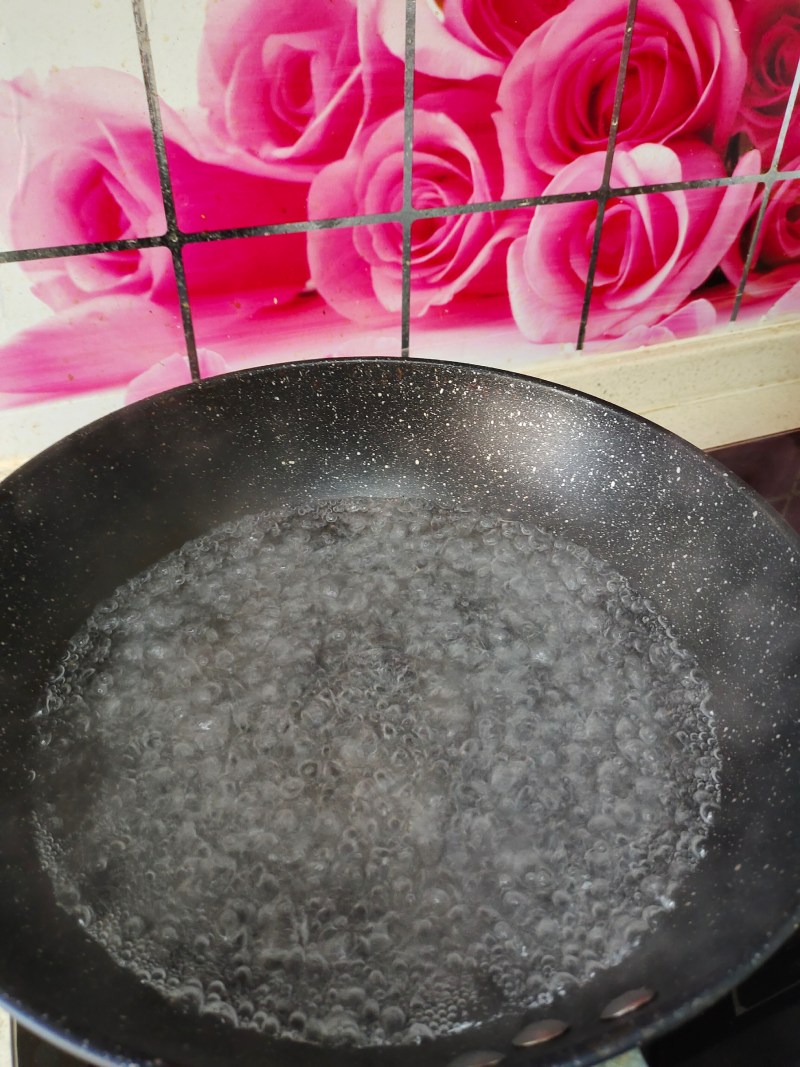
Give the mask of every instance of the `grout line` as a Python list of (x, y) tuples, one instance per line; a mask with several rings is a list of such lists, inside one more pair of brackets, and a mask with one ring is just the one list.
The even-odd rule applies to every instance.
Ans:
[(409, 358), (410, 354), (411, 285), (411, 226), (410, 221), (404, 219), (402, 233), (402, 278), (401, 301), (401, 325), (400, 354), (401, 358)]
[(414, 122), (414, 75), (415, 53), (415, 20), (416, 0), (406, 0), (405, 5), (404, 81), (403, 85), (404, 99), (403, 181), (403, 213), (410, 213), (413, 209), (413, 144)]
[(202, 376), (200, 371), (196, 340), (184, 265), (182, 247), (178, 245), (171, 249), (172, 258), (177, 291), (180, 305), (183, 331), (186, 350), (192, 381), (200, 381)]
[(629, 0), (627, 16), (620, 61), (609, 133), (608, 144), (601, 187), (607, 192), (610, 188), (611, 175), (618, 131), (622, 103), (636, 15), (637, 5), (637, 0)]
[(401, 358), (408, 358), (410, 353), (411, 277), (411, 229), (413, 218), (413, 146), (414, 122), (415, 23), (416, 0), (405, 0), (405, 13), (404, 81), (403, 85), (404, 99), (403, 181), (402, 204), (402, 277), (401, 300)]
[(125, 239), (107, 242), (97, 242), (72, 245), (46, 246), (38, 248), (9, 250), (0, 252), (0, 264), (7, 263), (33, 261), (55, 258), (105, 253), (163, 246), (165, 242), (164, 237), (149, 237)]
[(597, 204), (597, 210), (590, 258), (576, 344), (576, 350), (580, 352), (583, 348), (590, 310), (591, 301), (598, 259), (607, 199), (607, 193), (598, 195)]
[[(299, 233), (385, 223), (401, 223), (406, 216), (414, 220), (539, 207), (552, 204), (571, 203), (597, 199), (598, 190), (494, 201), (404, 211), (301, 221), (286, 223), (192, 232), (178, 231), (176, 243), (181, 245), (293, 233)], [(173, 243), (164, 236), (133, 238), (68, 245), (60, 245), (0, 251), (0, 264), (169, 246)], [(634, 187), (609, 187), (608, 196), (613, 198), (677, 191), (766, 182), (770, 172), (756, 174)], [(774, 182), (800, 179), (800, 170), (775, 173)]]
[(170, 176), (159, 100), (152, 57), (144, 0), (131, 0), (156, 158), (167, 227), (166, 236), (171, 252), (180, 306), (186, 350), (193, 382), (201, 379), (185, 273), (180, 243), (180, 233), (177, 222), (173, 190)]
[[(722, 187), (737, 185), (754, 184), (765, 180), (769, 172), (761, 172), (754, 175), (740, 175), (711, 179), (699, 179), (634, 187), (611, 187), (608, 194), (615, 197), (643, 195), (648, 194)], [(786, 172), (777, 175), (778, 180), (786, 180), (800, 178), (800, 169)]]
[(347, 216), (313, 220), (303, 220), (295, 222), (192, 232), (180, 232), (181, 243), (194, 243), (265, 236), (271, 236), (292, 233), (314, 232), (363, 225), (402, 221), (403, 211)]
[(770, 167), (764, 176), (764, 188), (744, 263), (741, 277), (737, 287), (729, 322), (733, 324), (737, 320), (749, 275), (759, 247), (759, 241), (766, 212), (776, 179), (780, 157), (800, 87), (800, 59), (799, 59), (778, 136)]
[(577, 340), (576, 348), (579, 352), (583, 347), (587, 328), (601, 239), (606, 206), (610, 191), (611, 176), (620, 116), (637, 8), (637, 0), (628, 0), (628, 9), (622, 46), (606, 155), (602, 180), (598, 194), (597, 213)]
[(800, 88), (800, 57), (795, 72), (792, 85), (776, 143), (772, 161), (768, 172), (772, 174), (777, 173), (780, 158)]
[(733, 324), (737, 320), (746, 285), (755, 256), (762, 227), (772, 188), (772, 183), (766, 178), (759, 208), (743, 266), (742, 275), (737, 286), (729, 322)]
[(523, 208), (529, 208), (552, 204), (580, 202), (596, 198), (596, 189), (585, 191), (545, 195), (541, 196), (492, 201), (482, 201), (465, 204), (444, 205), (440, 207), (417, 209), (412, 209), (411, 214), (416, 219), (483, 213), (493, 211), (505, 211)]

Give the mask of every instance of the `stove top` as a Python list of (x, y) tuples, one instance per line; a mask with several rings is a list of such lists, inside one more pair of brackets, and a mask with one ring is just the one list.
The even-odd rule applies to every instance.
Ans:
[[(800, 931), (752, 977), (706, 1012), (669, 1035), (644, 1047), (643, 1054), (648, 1067), (754, 1067), (794, 1067), (800, 1063)], [(13, 1056), (13, 1067), (84, 1067), (84, 1063), (51, 1046), (20, 1026), (16, 1026)]]

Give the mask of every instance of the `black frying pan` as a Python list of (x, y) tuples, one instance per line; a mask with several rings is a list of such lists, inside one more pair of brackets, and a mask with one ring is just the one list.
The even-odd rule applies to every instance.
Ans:
[[(575, 392), (519, 376), (441, 362), (352, 360), (274, 367), (217, 378), (144, 401), (75, 433), (26, 465), (0, 486), (0, 680), (0, 984), (6, 1005), (32, 1028), (97, 1062), (168, 1062), (199, 1067), (260, 1064), (322, 1067), (336, 1060), (360, 1067), (443, 1065), (469, 1049), (495, 1049), (513, 1063), (590, 1063), (666, 1031), (704, 1008), (752, 971), (795, 927), (800, 889), (800, 632), (797, 615), (800, 563), (799, 540), (765, 504), (713, 461), (671, 434), (629, 413)], [(564, 996), (556, 1005), (418, 1047), (331, 1051), (232, 1029), (219, 1021), (183, 1014), (118, 966), (56, 904), (35, 854), (30, 822), (31, 712), (66, 642), (97, 603), (128, 578), (196, 535), (241, 514), (276, 504), (344, 496), (398, 496), (478, 504), (550, 527), (607, 560), (661, 607), (710, 680), (724, 754), (723, 806), (708, 842), (708, 856), (685, 883), (677, 906), (625, 961)], [(513, 1050), (510, 1041), (522, 1024), (555, 1014), (570, 1026), (565, 1035), (529, 1051)], [(650, 987), (656, 999), (620, 1020), (600, 1018), (609, 1001), (637, 987)]]

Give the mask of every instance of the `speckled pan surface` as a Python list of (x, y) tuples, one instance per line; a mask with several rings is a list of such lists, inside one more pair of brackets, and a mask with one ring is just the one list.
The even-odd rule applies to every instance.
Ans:
[[(704, 455), (654, 425), (587, 397), (536, 380), (449, 363), (387, 360), (356, 360), (285, 365), (218, 378), (142, 402), (80, 431), (29, 463), (0, 487), (0, 600), (2, 707), (0, 749), (0, 987), (10, 1005), (49, 1034), (80, 1042), (94, 1059), (199, 1065), (272, 1064), (442, 1065), (470, 1050), (498, 1050), (509, 1064), (590, 1063), (677, 1024), (743, 977), (791, 928), (800, 886), (800, 760), (797, 755), (800, 553), (797, 537), (753, 493)], [(38, 869), (29, 831), (28, 721), (37, 693), (64, 644), (95, 604), (125, 579), (191, 538), (232, 517), (271, 505), (350, 495), (415, 497), (474, 504), (553, 528), (614, 565), (668, 617), (711, 681), (724, 758), (722, 811), (709, 840), (709, 852), (664, 923), (625, 961), (549, 1007), (417, 1048), (332, 1052), (298, 1044), (273, 1044), (258, 1035), (182, 1015), (110, 962), (98, 946), (54, 908), (48, 882)], [(523, 1025), (555, 1016), (570, 1028), (551, 1043), (518, 1050), (510, 1043)], [(604, 1022), (600, 1017), (610, 1000), (643, 986), (657, 995), (632, 1015)]]

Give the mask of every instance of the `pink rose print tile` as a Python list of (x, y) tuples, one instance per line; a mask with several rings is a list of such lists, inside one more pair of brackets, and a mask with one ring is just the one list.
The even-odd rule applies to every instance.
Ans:
[[(169, 4), (145, 0), (178, 225), (190, 239), (183, 251), (201, 375), (286, 359), (400, 353), (402, 343), (404, 162), (405, 3), (400, 0), (214, 0)], [(520, 368), (573, 351), (578, 340), (605, 163), (629, 0), (417, 0), (411, 168), (409, 352)], [(639, 0), (585, 340), (587, 354), (710, 332), (730, 318), (766, 185), (758, 179), (770, 165), (800, 52), (800, 8), (783, 0)], [(52, 0), (13, 0), (6, 80), (0, 81), (0, 247), (12, 249), (162, 237), (166, 226), (129, 0), (59, 0), (60, 35), (38, 29), (52, 21)], [(165, 247), (3, 265), (0, 278), (14, 278), (9, 306), (28, 310), (8, 317), (0, 337), (0, 404), (108, 389), (131, 400), (189, 379), (170, 256)], [(740, 311), (740, 321), (800, 314), (800, 205), (796, 180), (786, 178), (772, 187)], [(202, 232), (304, 223), (309, 231), (207, 241)], [(800, 112), (790, 126), (780, 163), (786, 173), (800, 170)], [(513, 211), (485, 211), (486, 204), (543, 196), (559, 201)], [(647, 187), (731, 180), (734, 185), (649, 192)]]
[[(581, 133), (574, 137), (574, 116), (583, 104), (574, 97), (585, 90), (596, 113), (605, 94), (613, 100), (625, 25), (626, 2), (619, 3), (594, 42), (602, 54), (602, 63), (592, 63), (595, 79), (575, 79), (582, 61), (565, 71), (564, 53), (590, 47), (585, 25), (587, 4), (579, 0), (537, 0), (521, 3), (510, 0), (427, 0), (416, 5), (415, 103), (414, 126), (415, 207), (436, 207), (438, 194), (447, 193), (438, 203), (476, 203), (539, 195), (546, 181), (545, 171), (592, 149), (598, 139), (606, 143), (608, 131), (600, 115), (594, 130), (580, 119)], [(560, 158), (554, 163), (544, 160), (545, 144), (554, 139), (563, 145)], [(450, 181), (429, 188), (428, 173), (447, 165)], [(389, 46), (399, 55), (403, 42), (398, 36)]]
[[(605, 212), (585, 336), (588, 347), (630, 348), (709, 331), (717, 325), (716, 301), (732, 288), (728, 282), (705, 287), (717, 278), (719, 263), (736, 239), (750, 210), (756, 187), (749, 183), (722, 187), (684, 190), (609, 198)], [(534, 210), (527, 232), (514, 240), (508, 254), (508, 287), (512, 311), (519, 330), (535, 344), (567, 341), (577, 330), (582, 312), (598, 210), (596, 202), (587, 200), (569, 203), (545, 205)], [(723, 173), (722, 166), (712, 147), (677, 141), (671, 146), (646, 144), (616, 151), (612, 174), (613, 187), (635, 187), (692, 180), (697, 171)], [(604, 166), (603, 152), (575, 160), (547, 187), (550, 192), (566, 193), (584, 187)], [(737, 173), (742, 176), (758, 170), (758, 154), (753, 151), (740, 160)]]
[[(529, 368), (532, 360), (551, 359), (576, 351), (598, 212), (597, 199), (582, 198), (566, 203), (546, 203), (529, 210), (425, 218), (412, 224), (410, 349), (412, 356), (473, 361), (510, 369)], [(750, 210), (755, 186), (748, 183), (725, 187), (611, 198), (606, 208), (585, 338), (586, 353), (630, 349), (710, 332), (727, 321), (735, 290), (720, 269), (720, 259), (736, 238)], [(692, 180), (692, 166), (711, 166), (703, 151), (713, 155), (712, 148), (688, 143), (686, 153), (660, 145), (643, 145), (616, 153), (612, 179), (624, 187)], [(546, 189), (558, 196), (578, 191), (603, 172), (604, 152), (574, 160)], [(484, 248), (473, 270), (465, 270), (461, 249)], [(757, 165), (757, 154), (742, 159), (740, 174)]]
[(400, 356), (401, 346), (400, 302), (388, 286), (384, 288), (371, 260), (372, 250), (394, 237), (377, 225), (201, 242), (184, 247), (184, 262), (202, 375), (207, 376), (229, 370), (300, 359), (374, 355)]
[[(503, 199), (540, 196), (553, 178), (573, 160), (607, 149), (628, 10), (627, 0), (538, 0), (526, 4), (507, 0), (427, 0), (416, 5), (415, 150), (423, 170), (432, 141), (446, 142), (455, 155), (451, 196), (469, 203), (501, 186)], [(731, 0), (639, 0), (619, 123), (618, 141), (629, 147), (644, 143), (667, 144), (677, 139), (695, 138), (724, 153), (734, 129), (747, 69)], [(474, 184), (466, 143), (489, 146), (488, 120), (496, 126), (500, 156), (485, 150), (481, 158), (497, 162), (486, 175), (486, 188)], [(471, 100), (441, 104), (441, 95), (458, 87), (472, 92)], [(402, 39), (383, 35), (393, 53), (401, 54)]]
[[(427, 216), (413, 221), (411, 228), (410, 294), (410, 356), (466, 361), (512, 369), (524, 368), (534, 357), (546, 358), (574, 348), (578, 325), (565, 322), (559, 337), (533, 342), (520, 331), (510, 302), (508, 284), (509, 254), (515, 242), (527, 233), (534, 212), (518, 208), (513, 211), (481, 211), (473, 213)], [(550, 204), (535, 210), (545, 212), (552, 210)]]
[[(162, 97), (180, 117), (169, 115), (174, 132), (167, 130), (167, 153), (176, 186), (176, 207), (179, 226), (186, 232), (277, 224), (336, 215), (335, 207), (317, 199), (312, 210), (307, 199), (312, 181), (331, 164), (360, 155), (365, 132), (386, 117), (402, 110), (404, 62), (388, 50), (377, 28), (377, 0), (215, 0), (180, 14), (169, 5), (148, 5), (153, 52)], [(395, 3), (382, 16), (388, 31), (404, 34), (404, 5)], [(191, 92), (170, 71), (180, 69), (184, 82), (189, 71), (196, 70), (196, 84)], [(195, 25), (183, 26), (192, 17)]]
[[(413, 183), (412, 203), (416, 209), (433, 209), (469, 203), (483, 203), (500, 200), (503, 190), (503, 167), (496, 130), (491, 115), (496, 100), (484, 85), (456, 84), (418, 97), (415, 102), (412, 167)], [(398, 211), (403, 207), (404, 115), (402, 107), (364, 127), (358, 152), (353, 152), (313, 179), (310, 200), (316, 212), (326, 207), (347, 214), (372, 214)], [(351, 183), (351, 188), (332, 194), (341, 180)]]
[[(764, 185), (760, 184), (738, 237), (724, 257), (721, 265), (726, 277), (733, 286), (739, 286), (743, 269), (753, 238), (756, 222), (763, 198), (767, 195), (767, 204), (761, 227), (756, 238), (751, 265), (745, 285), (738, 320), (743, 324), (768, 316), (776, 318), (800, 314), (800, 179), (777, 181), (768, 194)], [(800, 169), (800, 155), (787, 159), (789, 169)]]
[(500, 78), (523, 43), (553, 17), (569, 6), (569, 0), (446, 0), (426, 0), (416, 6), (415, 44), (416, 60), (415, 69), (423, 88), (427, 78), (465, 82), (485, 78)]
[[(48, 259), (26, 263), (22, 268), (32, 295), (24, 310), (25, 322), (0, 344), (0, 406), (9, 406), (126, 386), (160, 360), (173, 356), (186, 357), (176, 285), (170, 253), (161, 247)], [(0, 266), (0, 286), (9, 293), (9, 307), (14, 305), (14, 292), (22, 273), (16, 263)]]
[[(746, 144), (756, 146), (762, 153), (765, 169), (771, 165), (800, 57), (800, 5), (784, 0), (740, 0), (737, 6), (743, 47), (748, 65), (737, 125)], [(792, 160), (800, 154), (800, 114), (795, 106), (779, 161), (780, 169), (791, 169)]]

